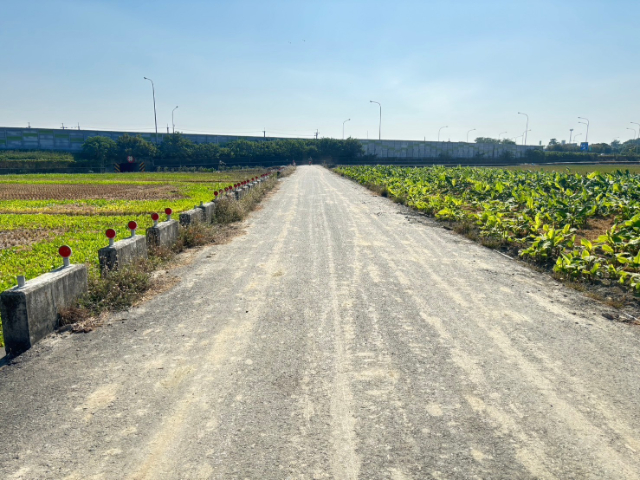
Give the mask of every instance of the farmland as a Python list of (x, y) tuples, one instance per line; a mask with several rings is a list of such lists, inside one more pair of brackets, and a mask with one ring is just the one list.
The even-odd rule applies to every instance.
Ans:
[(553, 269), (556, 274), (574, 280), (608, 285), (619, 284), (640, 293), (640, 175), (618, 170), (607, 173), (593, 171), (587, 174), (461, 167), (404, 168), (379, 166), (375, 167), (339, 167), (338, 172), (412, 207), (446, 221), (454, 222), (461, 232), (477, 229), (480, 240), (487, 244), (504, 246), (517, 252), (521, 258)]
[(128, 237), (127, 223), (135, 219), (141, 232), (152, 225), (151, 212), (163, 212), (167, 206), (175, 212), (186, 210), (201, 202), (212, 201), (214, 191), (260, 174), (263, 170), (239, 170), (218, 173), (149, 173), (90, 175), (21, 175), (0, 177), (0, 292), (15, 285), (17, 275), (23, 275), (30, 279), (61, 265), (57, 250), (60, 245), (67, 244), (73, 249), (72, 263), (87, 263), (97, 268), (97, 250), (108, 243), (104, 233), (107, 228), (115, 228), (119, 239)]
[(640, 173), (640, 163), (621, 163), (579, 164), (560, 164), (538, 165), (526, 165), (528, 164), (500, 167), (509, 170), (543, 171), (552, 172), (571, 173), (588, 174), (595, 171), (602, 173), (612, 173), (619, 170), (636, 174)]

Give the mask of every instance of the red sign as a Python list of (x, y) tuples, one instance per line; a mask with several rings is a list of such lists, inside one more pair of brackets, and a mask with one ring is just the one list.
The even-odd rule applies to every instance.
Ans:
[(128, 163), (134, 163), (135, 160), (133, 156), (127, 156), (127, 159)]

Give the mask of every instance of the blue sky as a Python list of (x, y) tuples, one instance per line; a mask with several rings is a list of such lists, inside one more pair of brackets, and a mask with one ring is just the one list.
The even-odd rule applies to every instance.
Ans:
[(578, 116), (590, 118), (589, 142), (630, 139), (632, 122), (640, 122), (640, 2), (622, 0), (596, 1), (339, 1), (41, 1), (2, 2), (0, 21), (0, 126), (54, 126), (79, 124), (83, 128), (153, 131), (151, 87), (143, 75), (155, 81), (159, 128), (165, 132), (174, 106), (176, 128), (181, 131), (252, 135), (266, 129), (269, 136), (311, 136), (318, 128), (320, 136), (341, 137), (343, 119), (347, 136), (378, 138), (378, 107), (368, 100), (382, 103), (382, 138), (435, 140), (439, 127), (447, 125), (440, 138), (455, 141), (478, 136), (515, 137), (524, 133), (526, 120), (518, 111), (530, 114), (529, 144), (547, 143), (550, 138), (568, 139), (570, 127), (585, 140), (585, 126), (578, 124)]

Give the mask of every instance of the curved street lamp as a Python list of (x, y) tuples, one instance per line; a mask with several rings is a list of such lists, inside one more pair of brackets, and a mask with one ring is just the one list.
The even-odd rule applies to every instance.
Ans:
[(156, 141), (156, 145), (158, 145), (158, 137), (157, 118), (156, 109), (155, 96), (155, 92), (154, 83), (152, 79), (146, 77), (142, 77), (146, 80), (148, 80), (151, 82), (152, 86), (153, 103), (154, 107), (154, 113), (155, 129)]
[(523, 115), (525, 115), (527, 119), (525, 131), (523, 140), (523, 144), (526, 145), (527, 141), (527, 133), (529, 130), (528, 126), (529, 122), (529, 118), (528, 114), (520, 112), (518, 112), (518, 114)]
[(447, 128), (449, 127), (447, 126), (443, 126), (439, 128), (438, 133), (438, 143), (440, 140), (439, 141), (440, 136), (440, 133), (442, 129)]
[(499, 133), (498, 138), (499, 142), (500, 140), (500, 136), (503, 134), (509, 133), (506, 131), (504, 132)]
[(370, 100), (370, 103), (375, 103), (379, 105), (380, 112), (379, 129), (379, 140), (381, 140), (381, 105), (380, 103), (376, 101)]
[(467, 143), (469, 143), (469, 133), (473, 132), (471, 131), (476, 131), (475, 127), (474, 129), (469, 130), (467, 133)]
[(638, 134), (637, 138), (640, 138), (640, 123), (634, 122), (629, 122), (632, 124), (638, 125), (639, 129), (638, 130)]
[(630, 127), (627, 127), (625, 128), (633, 131), (634, 139), (637, 137), (637, 134), (635, 129)]
[(573, 139), (577, 145), (577, 137), (583, 134), (581, 133), (577, 134), (573, 137)]
[(351, 120), (352, 119), (348, 119), (344, 121), (343, 122), (343, 141), (345, 138), (345, 123)]
[(172, 133), (175, 133), (175, 129), (174, 116), (174, 112), (178, 107), (177, 105), (172, 111)]
[[(587, 121), (586, 126), (587, 124), (587, 129), (585, 137), (585, 142), (588, 142), (589, 123), (589, 120), (586, 118), (582, 117), (578, 117), (578, 119), (586, 120)], [(583, 122), (577, 122), (579, 123), (586, 124)]]

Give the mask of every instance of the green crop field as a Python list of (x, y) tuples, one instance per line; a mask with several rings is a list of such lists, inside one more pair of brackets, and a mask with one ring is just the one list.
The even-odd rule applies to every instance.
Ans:
[[(28, 280), (63, 264), (56, 250), (65, 243), (73, 249), (72, 263), (88, 263), (96, 272), (98, 264), (97, 250), (109, 243), (104, 233), (107, 228), (114, 228), (118, 235), (116, 240), (128, 237), (130, 233), (126, 226), (132, 219), (138, 223), (140, 233), (153, 224), (149, 214), (155, 212), (163, 214), (165, 208), (170, 207), (176, 213), (192, 208), (201, 202), (210, 202), (214, 197), (214, 191), (261, 174), (264, 170), (237, 170), (225, 172), (203, 173), (151, 173), (70, 175), (66, 174), (12, 175), (0, 176), (0, 292), (16, 285), (16, 275), (25, 275)], [(0, 329), (0, 345), (4, 344)]]
[(481, 236), (491, 238), (518, 250), (520, 256), (543, 265), (552, 265), (555, 272), (570, 279), (607, 284), (619, 283), (640, 293), (640, 174), (623, 171), (575, 173), (510, 169), (458, 167), (406, 168), (382, 166), (365, 167), (339, 167), (336, 171), (365, 185), (386, 189), (388, 195), (440, 219), (469, 224), (478, 228)]
[(585, 175), (595, 171), (602, 173), (611, 173), (617, 171), (629, 171), (630, 173), (639, 174), (640, 172), (640, 163), (630, 164), (631, 163), (621, 164), (605, 164), (565, 164), (543, 165), (524, 165), (501, 167), (510, 170), (541, 171), (568, 173), (577, 173)]

